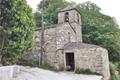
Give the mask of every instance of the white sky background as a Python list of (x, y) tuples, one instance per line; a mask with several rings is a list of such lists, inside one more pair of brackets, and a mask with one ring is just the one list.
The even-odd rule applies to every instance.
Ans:
[[(120, 1), (118, 0), (66, 0), (68, 1), (72, 1), (78, 3), (82, 3), (88, 1), (94, 2), (96, 4), (102, 9), (102, 13), (107, 14), (105, 15), (110, 15), (111, 17), (115, 17), (120, 27)], [(27, 0), (28, 4), (33, 8), (33, 11), (36, 11), (37, 7), (37, 6), (40, 2), (42, 0)]]

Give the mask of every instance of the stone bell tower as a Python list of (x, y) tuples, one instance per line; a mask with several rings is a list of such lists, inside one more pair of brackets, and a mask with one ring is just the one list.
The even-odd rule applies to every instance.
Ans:
[(82, 42), (82, 30), (81, 23), (81, 19), (80, 12), (74, 7), (70, 6), (66, 8), (60, 11), (59, 10), (58, 17), (58, 24), (63, 24), (68, 23), (70, 26), (74, 31), (76, 35), (76, 42)]

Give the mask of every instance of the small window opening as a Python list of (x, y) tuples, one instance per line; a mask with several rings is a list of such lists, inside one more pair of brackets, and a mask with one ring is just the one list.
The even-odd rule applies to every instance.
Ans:
[(65, 14), (65, 22), (69, 22), (69, 13), (67, 11)]

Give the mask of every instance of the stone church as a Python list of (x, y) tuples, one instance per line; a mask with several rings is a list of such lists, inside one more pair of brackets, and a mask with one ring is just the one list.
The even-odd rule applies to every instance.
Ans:
[[(88, 43), (83, 43), (82, 36), (82, 26), (80, 13), (76, 8), (70, 7), (68, 7), (58, 12), (58, 24), (50, 25), (52, 26), (46, 26), (44, 32), (44, 48), (43, 61), (51, 66), (52, 66), (58, 69), (73, 70), (71, 71), (82, 70), (80, 69), (84, 70), (88, 69), (93, 72), (99, 73), (99, 74), (103, 75), (104, 78), (108, 79), (110, 75), (109, 69), (109, 65), (108, 52), (107, 50), (99, 46), (95, 45), (87, 44)], [(41, 45), (40, 46), (41, 40), (41, 28), (39, 28), (35, 30), (35, 47), (36, 53), (40, 53)], [(34, 53), (34, 59), (37, 59)]]

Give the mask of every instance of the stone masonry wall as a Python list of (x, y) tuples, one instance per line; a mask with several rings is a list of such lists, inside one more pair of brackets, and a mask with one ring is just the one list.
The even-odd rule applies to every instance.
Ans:
[[(51, 67), (54, 63), (55, 59), (56, 45), (56, 38), (55, 34), (56, 36), (55, 31), (56, 28), (54, 27), (49, 28), (45, 29), (44, 34), (44, 47), (45, 53), (43, 57), (45, 61), (43, 62), (48, 63), (50, 63)], [(41, 29), (39, 29), (35, 31), (35, 45), (34, 43), (35, 47), (34, 52), (38, 51), (36, 52), (39, 53), (40, 53), (41, 47)]]
[[(50, 28), (46, 28), (44, 32), (44, 38), (45, 42), (44, 44), (45, 54), (44, 56), (46, 57), (44, 57), (46, 61), (47, 64), (48, 62), (51, 66), (55, 66), (55, 63), (57, 63), (56, 60), (58, 58), (57, 55), (57, 50), (62, 48), (66, 43), (71, 42), (76, 42), (76, 35), (74, 31), (72, 29), (68, 23), (63, 23), (65, 24), (59, 24), (53, 27), (54, 26), (50, 26)], [(34, 52), (38, 52), (36, 54), (37, 56), (39, 52), (40, 54), (41, 35), (41, 29), (39, 29), (35, 31), (35, 48)], [(33, 56), (34, 58), (35, 54), (34, 53), (34, 57), (33, 55), (30, 56)], [(38, 58), (37, 60), (39, 60)]]
[(57, 33), (56, 37), (57, 49), (61, 49), (64, 45), (70, 42), (76, 42), (76, 35), (74, 31), (72, 29), (68, 23), (63, 23), (65, 24), (59, 24), (57, 28), (56, 29), (56, 35)]
[[(82, 29), (81, 25), (82, 25), (81, 21), (81, 17), (79, 12), (75, 10), (71, 10), (69, 11), (59, 12), (58, 15), (58, 24), (65, 24), (66, 23), (65, 20), (65, 13), (68, 12), (69, 14), (69, 22), (72, 26), (73, 28), (76, 32), (77, 43), (78, 42), (82, 42), (82, 31), (81, 27)], [(70, 26), (69, 25), (69, 27), (70, 27)]]
[(107, 80), (108, 80), (110, 76), (109, 67), (108, 53), (107, 50), (106, 50), (102, 48), (85, 48), (81, 49), (75, 51), (77, 51), (75, 54), (75, 60), (76, 62), (75, 63), (76, 69), (89, 69), (94, 72), (96, 72), (102, 75), (103, 75), (104, 79)]
[(101, 74), (103, 76), (103, 80), (108, 80), (110, 77), (109, 61), (108, 57), (108, 53), (106, 49), (99, 47), (91, 47), (93, 48), (88, 48), (72, 49), (65, 50), (63, 49), (57, 50), (57, 59), (55, 67), (59, 69), (63, 68), (66, 69), (66, 58), (65, 54), (68, 53), (74, 52), (72, 53), (74, 53), (75, 65), (75, 71), (77, 70), (86, 69), (84, 70), (88, 69), (92, 71), (93, 72), (95, 72)]
[(79, 19), (79, 23), (81, 23), (81, 17), (78, 11), (74, 10), (72, 10), (70, 11), (59, 12), (58, 15), (58, 24), (62, 24), (65, 23), (65, 13), (68, 12), (69, 14), (69, 22), (71, 23), (76, 22), (74, 23), (78, 23), (78, 17)]

